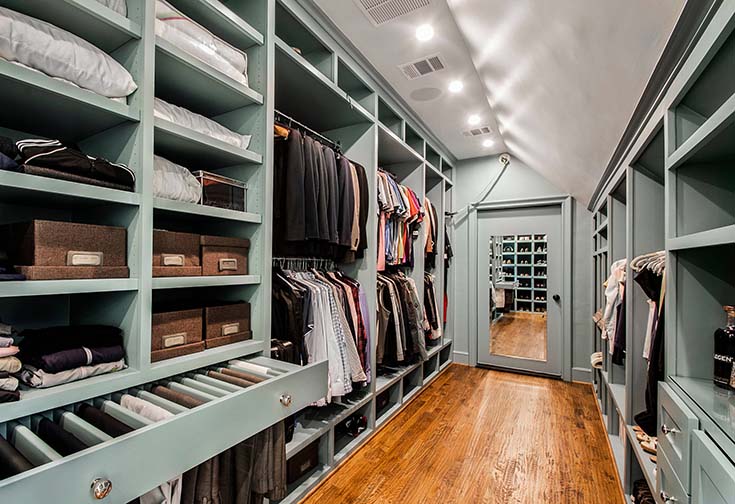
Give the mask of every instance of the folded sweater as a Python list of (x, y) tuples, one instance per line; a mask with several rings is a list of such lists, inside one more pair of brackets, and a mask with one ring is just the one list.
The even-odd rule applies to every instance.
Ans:
[(20, 351), (19, 358), (23, 361), (30, 357), (46, 355), (61, 351), (86, 347), (109, 347), (123, 344), (123, 334), (121, 329), (112, 326), (96, 325), (79, 325), (75, 326), (62, 326), (40, 329), (24, 330), (21, 334), (22, 340), (19, 344)]
[(114, 362), (100, 364), (93, 366), (84, 366), (56, 373), (48, 373), (44, 371), (28, 365), (24, 365), (19, 375), (20, 380), (25, 384), (31, 387), (38, 388), (47, 388), (73, 382), (90, 377), (119, 371), (127, 367), (124, 360)]
[(83, 347), (56, 352), (39, 356), (33, 356), (26, 359), (24, 363), (35, 367), (48, 373), (57, 373), (85, 366), (91, 366), (118, 361), (124, 359), (125, 355), (125, 348), (121, 345), (106, 347)]

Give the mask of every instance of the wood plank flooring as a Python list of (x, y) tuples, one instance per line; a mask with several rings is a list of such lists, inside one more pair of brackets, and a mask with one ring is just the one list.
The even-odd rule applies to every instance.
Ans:
[(510, 312), (505, 314), (491, 325), (490, 335), (491, 353), (495, 355), (511, 356), (537, 360), (546, 361), (547, 355), (547, 314), (515, 312)]
[(309, 504), (363, 503), (368, 504), (478, 504), (620, 504), (624, 501), (617, 474), (591, 388), (586, 385), (480, 369), (454, 364), (400, 414), (370, 440), (302, 502)]

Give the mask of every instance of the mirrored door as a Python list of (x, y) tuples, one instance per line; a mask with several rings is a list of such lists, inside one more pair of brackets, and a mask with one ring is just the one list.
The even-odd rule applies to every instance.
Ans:
[(552, 375), (560, 374), (561, 339), (561, 299), (554, 299), (560, 291), (562, 251), (556, 249), (561, 246), (561, 209), (557, 206), (482, 212), (478, 218), (478, 271), (480, 275), (478, 297), (482, 303), (478, 308), (478, 363)]

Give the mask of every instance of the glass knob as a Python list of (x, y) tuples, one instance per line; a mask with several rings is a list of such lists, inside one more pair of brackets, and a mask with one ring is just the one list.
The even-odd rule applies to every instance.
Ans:
[(669, 495), (664, 491), (661, 491), (660, 494), (661, 499), (664, 503), (668, 503), (677, 502), (677, 499)]
[(675, 428), (669, 428), (666, 424), (662, 425), (661, 430), (664, 435), (675, 434), (681, 431)]
[(91, 486), (94, 497), (98, 500), (101, 500), (105, 498), (111, 493), (112, 487), (112, 482), (106, 479), (98, 478), (93, 481)]
[(280, 397), (280, 401), (283, 406), (288, 407), (292, 404), (292, 396), (289, 394), (282, 394)]

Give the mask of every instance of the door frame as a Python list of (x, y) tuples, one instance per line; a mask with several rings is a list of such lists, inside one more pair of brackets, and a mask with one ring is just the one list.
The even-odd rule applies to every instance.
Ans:
[(572, 268), (573, 240), (572, 228), (573, 224), (573, 198), (567, 195), (478, 203), (471, 206), (469, 210), (469, 232), (470, 236), (469, 251), (469, 265), (470, 295), (474, 295), (476, 303), (468, 303), (468, 317), (471, 339), (468, 346), (469, 350), (469, 365), (478, 367), (478, 347), (479, 333), (477, 312), (481, 309), (477, 294), (479, 286), (478, 278), (478, 255), (479, 213), (487, 211), (526, 208), (557, 205), (561, 207), (563, 256), (563, 269), (561, 293), (562, 304), (561, 365), (561, 378), (565, 381), (572, 381), (572, 363), (573, 353), (572, 344), (573, 316), (572, 296), (573, 276)]

